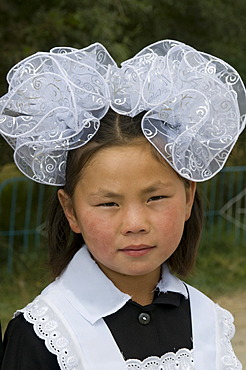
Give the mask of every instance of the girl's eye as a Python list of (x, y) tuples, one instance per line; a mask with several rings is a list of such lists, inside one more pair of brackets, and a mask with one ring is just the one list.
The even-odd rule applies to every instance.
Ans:
[(150, 201), (157, 201), (168, 197), (164, 196), (160, 195), (161, 196), (154, 196), (148, 199), (148, 203)]
[(100, 207), (110, 207), (119, 206), (114, 202), (109, 202), (107, 203), (101, 203), (96, 206)]

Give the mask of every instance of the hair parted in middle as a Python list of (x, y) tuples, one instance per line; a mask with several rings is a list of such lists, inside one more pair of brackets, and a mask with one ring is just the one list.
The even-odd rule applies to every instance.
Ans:
[[(68, 196), (72, 199), (77, 184), (83, 172), (84, 167), (92, 157), (102, 149), (117, 146), (125, 146), (144, 141), (152, 148), (153, 155), (161, 161), (165, 160), (145, 138), (141, 129), (141, 120), (145, 112), (141, 113), (134, 117), (124, 116), (117, 113), (110, 109), (101, 121), (100, 128), (91, 140), (85, 145), (77, 149), (68, 152), (66, 171), (66, 184), (62, 187)], [(47, 226), (49, 245), (49, 260), (50, 266), (55, 277), (61, 274), (75, 254), (82, 246), (84, 242), (82, 235), (74, 233), (71, 229), (61, 206), (56, 192), (54, 195), (49, 207)], [(179, 245), (176, 250), (169, 258), (166, 262), (173, 273), (185, 277), (191, 272), (194, 266), (202, 230), (203, 218), (203, 207), (198, 193), (196, 189), (194, 201), (190, 218), (185, 223), (183, 234)], [(184, 182), (184, 186), (190, 186), (190, 181), (177, 175)]]

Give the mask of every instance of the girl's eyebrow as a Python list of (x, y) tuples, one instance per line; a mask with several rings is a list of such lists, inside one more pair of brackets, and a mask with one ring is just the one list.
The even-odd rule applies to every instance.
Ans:
[(165, 183), (161, 181), (158, 181), (154, 183), (142, 190), (142, 193), (145, 194), (151, 193), (156, 191), (165, 190), (173, 186), (171, 182), (167, 182)]
[(105, 190), (107, 189), (100, 188), (98, 191), (93, 193), (89, 194), (89, 197), (95, 197), (99, 196), (107, 198), (121, 198), (123, 197), (119, 194), (111, 191)]
[[(148, 194), (156, 191), (165, 190), (168, 188), (172, 187), (172, 183), (170, 182), (162, 183), (164, 182), (158, 181), (142, 189), (141, 192), (143, 194)], [(96, 197), (98, 196), (106, 198), (123, 198), (123, 195), (120, 194), (103, 188), (99, 188), (99, 190), (95, 192), (90, 194), (89, 197)]]

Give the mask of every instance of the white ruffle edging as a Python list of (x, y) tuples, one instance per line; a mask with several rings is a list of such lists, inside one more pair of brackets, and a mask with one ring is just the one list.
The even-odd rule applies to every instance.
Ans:
[(79, 358), (77, 349), (71, 336), (63, 321), (61, 321), (56, 313), (51, 306), (46, 303), (39, 295), (35, 300), (19, 312), (23, 312), (24, 318), (33, 325), (34, 330), (38, 337), (44, 340), (46, 348), (53, 354), (57, 355), (57, 360), (59, 365), (62, 370), (83, 370), (83, 367)]
[(185, 349), (181, 349), (176, 353), (170, 352), (160, 357), (153, 356), (149, 357), (143, 361), (135, 360), (127, 360), (126, 362), (128, 370), (170, 370), (179, 369), (190, 370), (195, 369), (194, 365), (193, 352), (192, 350)]
[(224, 370), (241, 370), (242, 366), (235, 354), (232, 346), (231, 341), (235, 334), (234, 318), (230, 312), (222, 308), (218, 305), (216, 305), (217, 310), (218, 322), (218, 327), (220, 343), (221, 367)]

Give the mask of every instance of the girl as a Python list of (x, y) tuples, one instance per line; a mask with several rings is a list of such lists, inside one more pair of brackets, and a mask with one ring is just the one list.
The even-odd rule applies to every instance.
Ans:
[(225, 62), (176, 41), (163, 40), (147, 47), (119, 68), (102, 45), (94, 44), (82, 50), (54, 48), (50, 53), (38, 53), (22, 61), (9, 72), (10, 92), (1, 99), (2, 112), (1, 133), (15, 150), (14, 158), (17, 165), (26, 175), (38, 182), (60, 186), (51, 205), (48, 223), (50, 262), (56, 279), (29, 305), (16, 313), (5, 334), (2, 370), (48, 370), (69, 369), (73, 370), (186, 369), (241, 369), (241, 365), (234, 353), (230, 341), (234, 333), (233, 319), (230, 313), (216, 305), (199, 291), (182, 282), (176, 275), (185, 277), (193, 268), (202, 227), (202, 209), (195, 182), (210, 179), (222, 168), (238, 136), (245, 126), (245, 89), (237, 72)]

